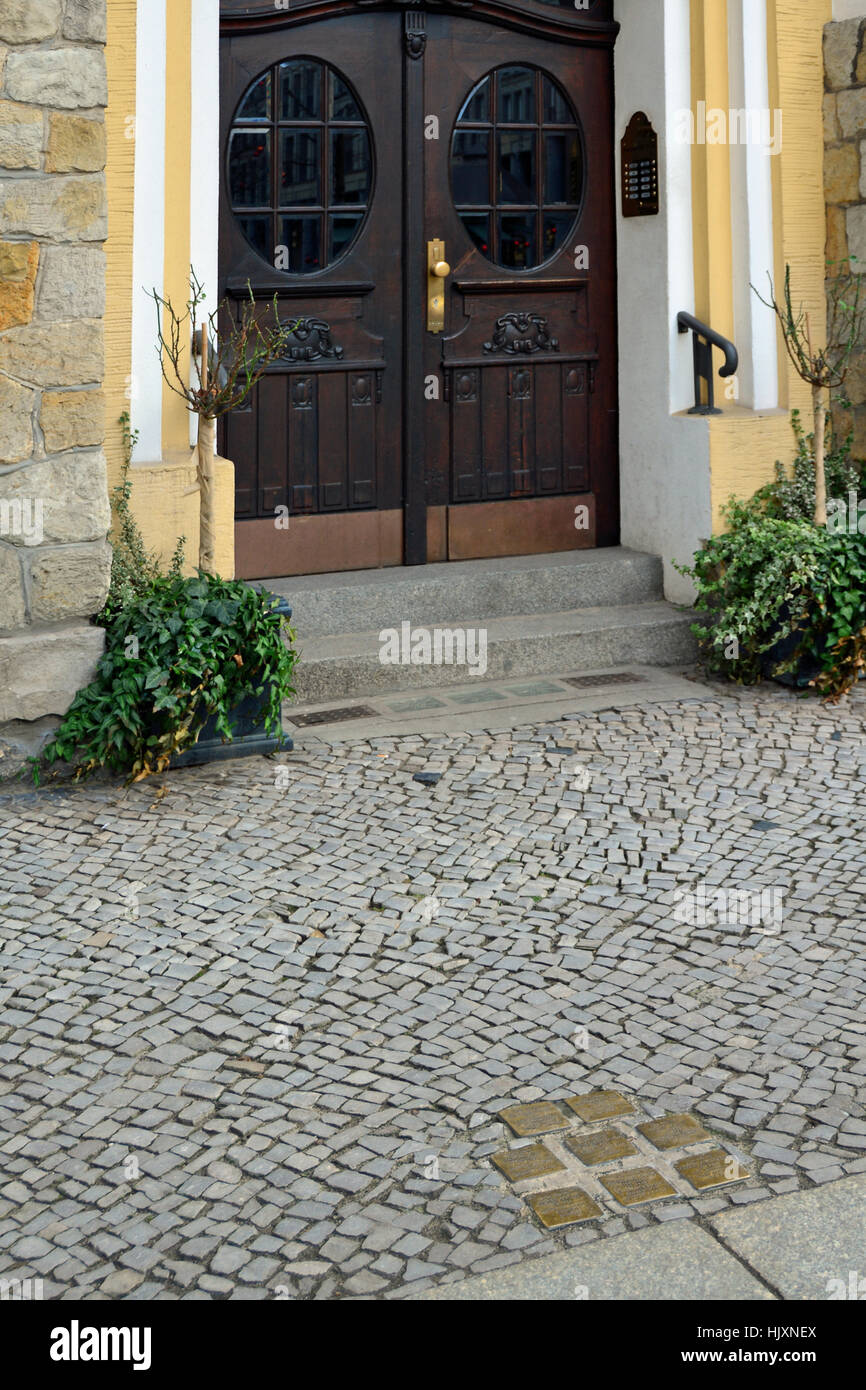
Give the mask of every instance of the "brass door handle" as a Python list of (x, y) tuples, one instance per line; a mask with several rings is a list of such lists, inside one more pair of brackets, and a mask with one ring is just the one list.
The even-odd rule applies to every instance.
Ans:
[(445, 243), (437, 238), (427, 242), (427, 330), (432, 333), (442, 333), (445, 322), (445, 295), (443, 281), (451, 274), (451, 267), (445, 259)]

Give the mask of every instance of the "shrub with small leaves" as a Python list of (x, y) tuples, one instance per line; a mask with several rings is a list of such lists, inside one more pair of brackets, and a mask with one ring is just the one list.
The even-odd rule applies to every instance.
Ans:
[[(120, 481), (110, 494), (113, 526), (111, 537), (112, 561), (110, 588), (106, 603), (95, 621), (102, 626), (108, 626), (116, 614), (129, 604), (146, 593), (151, 584), (164, 573), (163, 566), (155, 553), (148, 551), (132, 511), (131, 503), (132, 483), (129, 473), (133, 448), (138, 440), (138, 432), (132, 429), (128, 413), (124, 412), (119, 419), (124, 455)], [(183, 568), (185, 552), (185, 539), (180, 537), (165, 571), (171, 577), (179, 577)]]
[[(775, 465), (775, 479), (759, 490), (747, 505), (757, 513), (794, 520), (812, 520), (814, 515), (816, 487), (815, 477), (814, 436), (805, 432), (799, 411), (792, 410), (792, 421), (796, 442), (796, 453), (791, 469), (778, 460)], [(845, 439), (829, 436), (825, 462), (827, 500), (840, 500), (847, 508), (849, 492), (860, 492), (866, 485), (866, 464), (851, 458), (853, 437), (849, 434)]]
[(858, 679), (862, 670), (866, 632), (866, 537), (858, 533), (829, 531), (809, 521), (767, 514), (758, 498), (745, 503), (732, 498), (723, 512), (729, 529), (706, 542), (690, 566), (676, 566), (694, 581), (697, 591), (695, 606), (707, 619), (693, 625), (705, 667), (741, 683), (754, 683), (765, 674), (780, 676), (798, 669), (814, 672), (808, 682), (827, 699), (839, 699)]

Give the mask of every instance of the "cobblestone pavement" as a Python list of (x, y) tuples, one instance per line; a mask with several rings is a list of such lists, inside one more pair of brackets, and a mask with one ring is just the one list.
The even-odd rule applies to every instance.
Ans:
[[(587, 715), (498, 735), (460, 734), (302, 747), (273, 761), (255, 758), (179, 773), (128, 791), (100, 784), (61, 793), (0, 795), (2, 876), (0, 1277), (42, 1277), (45, 1297), (221, 1298), (395, 1296), (662, 1220), (689, 1218), (866, 1170), (866, 911), (865, 698), (828, 709), (776, 689), (734, 693), (696, 685), (695, 700)], [(725, 1147), (742, 1154), (753, 1177), (733, 1188), (624, 1211), (611, 1196), (600, 1219), (548, 1234), (489, 1159), (511, 1137), (495, 1114), (510, 1102), (561, 1098), (608, 1085), (636, 1098), (644, 1115), (690, 1110)], [(743, 921), (743, 902), (774, 903), (758, 926)], [(417, 770), (443, 774), (432, 786), (412, 780)]]

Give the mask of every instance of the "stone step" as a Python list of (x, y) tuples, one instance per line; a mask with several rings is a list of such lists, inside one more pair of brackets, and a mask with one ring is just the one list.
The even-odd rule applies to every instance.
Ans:
[[(537, 676), (565, 671), (580, 672), (640, 663), (656, 667), (692, 663), (697, 648), (689, 627), (694, 614), (679, 611), (663, 601), (587, 607), (565, 612), (547, 612), (486, 619), (476, 625), (465, 621), (448, 624), (451, 628), (486, 632), (486, 670), (477, 672), (479, 680)], [(299, 632), (300, 659), (295, 674), (297, 699), (293, 707), (350, 697), (466, 683), (473, 669), (465, 664), (393, 664), (381, 662), (380, 627), (344, 634), (306, 638)], [(443, 626), (426, 616), (426, 622), (413, 624), (413, 628)], [(381, 623), (400, 632), (405, 612), (396, 623)]]
[(417, 625), (470, 623), (475, 620), (635, 604), (663, 598), (663, 573), (660, 558), (619, 547), (533, 556), (349, 572), (263, 581), (265, 587), (288, 598), (293, 610), (293, 623), (301, 639), (349, 634), (399, 626), (405, 620)]

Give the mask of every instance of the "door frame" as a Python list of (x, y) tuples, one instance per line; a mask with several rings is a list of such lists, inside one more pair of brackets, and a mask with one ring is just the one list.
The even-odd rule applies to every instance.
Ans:
[[(613, 18), (613, 0), (589, 0), (590, 10), (559, 8), (540, 0), (428, 0), (424, 5), (413, 0), (291, 0), (291, 8), (275, 10), (273, 0), (220, 0), (220, 38), (231, 38), (287, 30), (319, 20), (374, 11), (403, 11), (402, 96), (403, 246), (415, 248), (416, 254), (403, 256), (403, 390), (402, 433), (403, 565), (417, 565), (427, 563), (429, 514), (425, 462), (424, 344), (422, 336), (413, 330), (426, 294), (427, 270), (424, 228), (426, 200), (424, 161), (413, 148), (410, 132), (424, 130), (424, 57), (427, 39), (426, 10), (466, 16), (499, 28), (572, 45), (610, 50), (610, 90), (613, 98), (613, 50), (621, 26)], [(618, 514), (619, 498), (618, 417), (618, 367), (614, 366), (613, 377), (616, 404), (613, 437), (612, 507)], [(615, 220), (612, 252), (614, 259), (614, 322), (616, 318), (616, 231)], [(614, 152), (614, 102), (611, 98), (611, 148)], [(615, 168), (610, 167), (611, 196), (614, 200)], [(615, 341), (615, 362), (619, 352)]]

